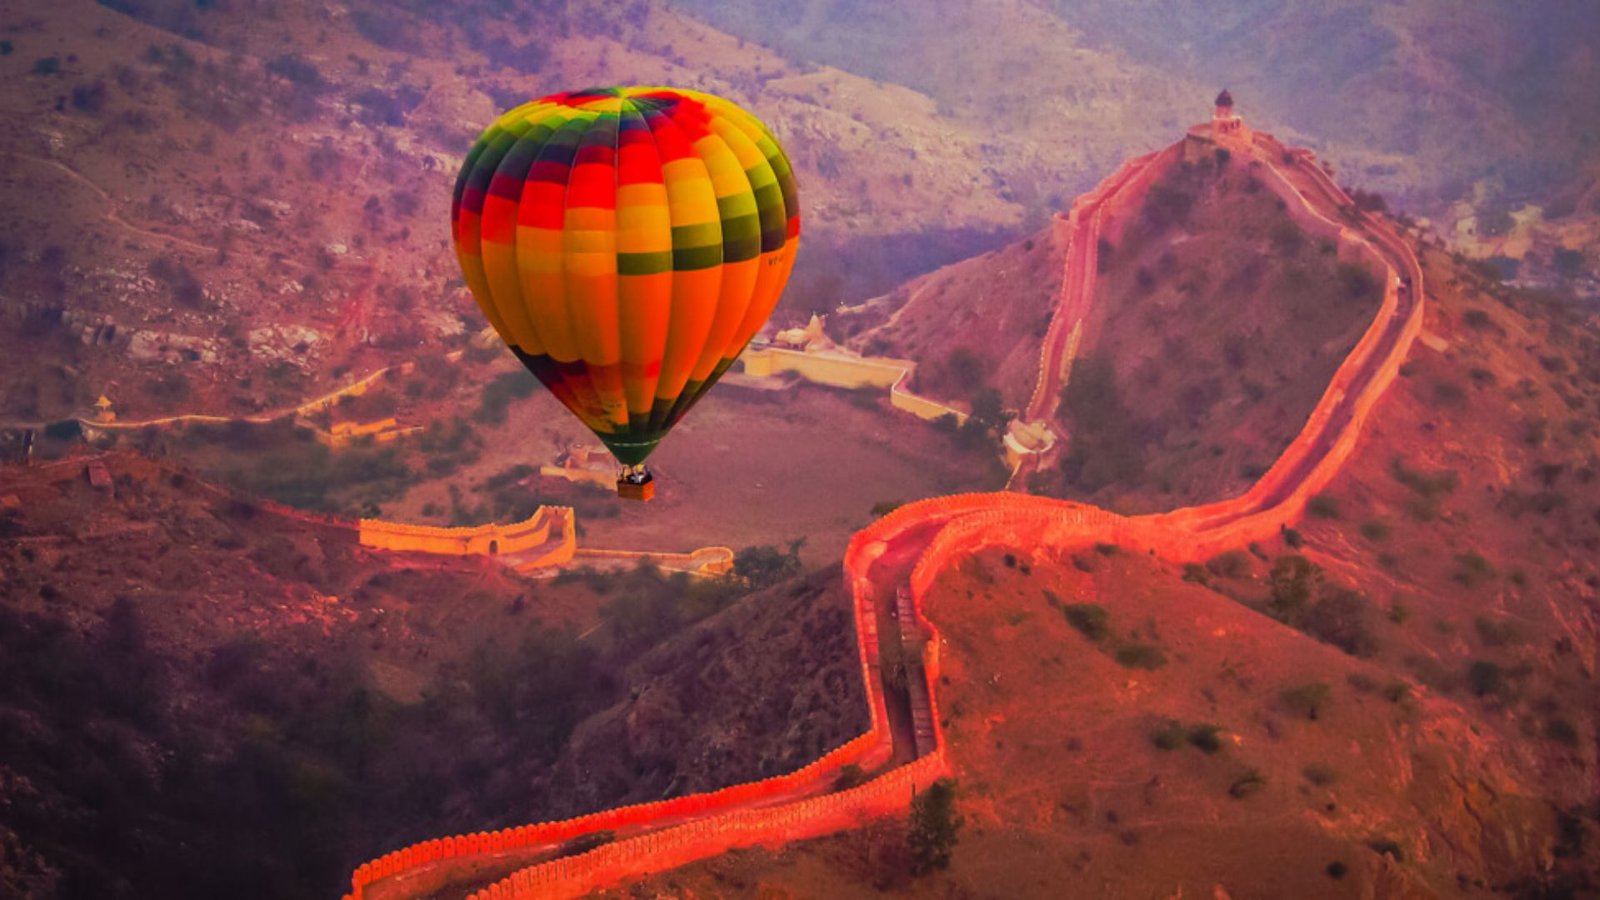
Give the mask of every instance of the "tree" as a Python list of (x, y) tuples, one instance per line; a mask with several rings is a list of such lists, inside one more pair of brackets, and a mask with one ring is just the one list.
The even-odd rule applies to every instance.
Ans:
[(1008, 418), (1005, 413), (1002, 396), (998, 390), (992, 387), (985, 387), (978, 390), (972, 397), (972, 418), (989, 428), (997, 428), (1005, 424)]
[(1576, 278), (1582, 273), (1585, 262), (1584, 254), (1580, 251), (1562, 247), (1555, 249), (1552, 254), (1552, 265), (1563, 278)]
[(1508, 208), (1502, 204), (1496, 204), (1485, 209), (1480, 210), (1477, 217), (1477, 229), (1481, 236), (1497, 236), (1506, 234), (1514, 227), (1515, 222)]
[(803, 538), (790, 544), (789, 553), (783, 552), (773, 545), (749, 546), (736, 552), (733, 565), (734, 574), (743, 579), (755, 590), (784, 580), (799, 573), (801, 566), (798, 554), (799, 546), (805, 542)]
[(946, 365), (946, 371), (950, 379), (962, 388), (975, 389), (981, 385), (985, 376), (985, 364), (971, 349), (964, 347), (958, 347), (950, 353)]
[(955, 782), (948, 778), (941, 778), (913, 799), (908, 838), (913, 874), (924, 875), (934, 870), (948, 867), (952, 849), (957, 842), (959, 832), (965, 818), (955, 812)]
[(1309, 603), (1322, 574), (1321, 569), (1300, 554), (1291, 554), (1277, 557), (1270, 574), (1271, 596), (1268, 603), (1270, 613), (1281, 621), (1292, 624), (1298, 619)]

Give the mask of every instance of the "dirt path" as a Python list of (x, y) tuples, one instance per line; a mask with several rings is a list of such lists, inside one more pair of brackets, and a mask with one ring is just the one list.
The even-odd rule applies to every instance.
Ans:
[[(888, 514), (855, 536), (845, 558), (845, 575), (855, 597), (858, 633), (873, 716), (872, 736), (892, 744), (891, 762), (914, 760), (864, 786), (834, 795), (847, 801), (860, 797), (858, 816), (879, 808), (872, 787), (914, 769), (923, 776), (943, 770), (944, 743), (936, 715), (939, 629), (923, 615), (923, 594), (943, 566), (985, 546), (1017, 546), (1019, 540), (1066, 549), (1100, 541), (1147, 546), (1168, 557), (1195, 558), (1269, 534), (1302, 513), (1306, 496), (1328, 483), (1352, 450), (1365, 418), (1390, 383), (1420, 329), (1424, 300), (1422, 270), (1410, 248), (1384, 221), (1358, 215), (1352, 224), (1395, 272), (1404, 273), (1411, 283), (1384, 307), (1337, 373), (1304, 429), (1260, 483), (1244, 496), (1202, 507), (1131, 519), (1075, 503), (1009, 493), (966, 495), (920, 501)], [(692, 835), (680, 816), (649, 823), (639, 838), (578, 855), (531, 866), (472, 895), (482, 900), (578, 895), (629, 876), (670, 868), (738, 844), (787, 839), (834, 828), (838, 809), (810, 807), (801, 799), (833, 773), (827, 773), (798, 787), (705, 808)], [(1042, 355), (1041, 379), (1028, 413), (1038, 415), (1053, 407), (1069, 363), (1072, 329), (1064, 324), (1087, 309), (1100, 205), (1134, 175), (1135, 166), (1109, 182), (1088, 214), (1078, 216), (1061, 307)], [(386, 889), (419, 868), (469, 877), (486, 851), (431, 842), (427, 849), (407, 848), (362, 867), (354, 876), (352, 897), (416, 896)], [(926, 677), (919, 701), (897, 690), (884, 650), (893, 641), (906, 648), (916, 637), (899, 633), (908, 618), (932, 638), (922, 648)], [(1322, 215), (1337, 216), (1350, 199), (1303, 155), (1284, 177), (1310, 185), (1317, 196), (1300, 198)], [(907, 725), (922, 719), (934, 730), (935, 751), (918, 757), (915, 730)], [(891, 614), (889, 607), (903, 595), (913, 604), (909, 616)], [(514, 833), (475, 837), (478, 845), (517, 840)], [(805, 816), (833, 818), (805, 830), (796, 826)], [(1268, 149), (1257, 155), (1277, 172), (1280, 162)], [(759, 822), (750, 815), (759, 808), (772, 814)]]
[(205, 253), (216, 253), (217, 248), (135, 225), (122, 218), (117, 211), (117, 201), (103, 188), (76, 170), (56, 160), (19, 153), (12, 153), (10, 158), (60, 172), (76, 183), (90, 190), (107, 205), (102, 219), (115, 226), (132, 234)]

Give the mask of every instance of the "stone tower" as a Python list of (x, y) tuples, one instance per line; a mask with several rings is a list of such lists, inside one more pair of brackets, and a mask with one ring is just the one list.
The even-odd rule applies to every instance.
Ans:
[(1234, 113), (1234, 103), (1231, 93), (1224, 88), (1216, 97), (1211, 132), (1212, 138), (1220, 141), (1225, 139), (1246, 144), (1250, 142), (1250, 135), (1243, 123), (1242, 118)]
[(1233, 99), (1230, 92), (1225, 88), (1216, 96), (1215, 105), (1214, 120), (1220, 120), (1233, 118)]

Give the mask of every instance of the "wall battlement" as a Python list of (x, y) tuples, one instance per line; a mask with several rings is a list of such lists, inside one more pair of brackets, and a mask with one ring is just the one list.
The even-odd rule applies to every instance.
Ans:
[(518, 568), (535, 568), (569, 562), (576, 551), (575, 512), (569, 507), (542, 506), (527, 520), (507, 525), (491, 524), (469, 527), (451, 528), (363, 519), (359, 523), (359, 543), (364, 546), (399, 552), (417, 552), (460, 556), (473, 555), (492, 556), (521, 554), (538, 551), (534, 558), (519, 564)]
[(930, 421), (947, 415), (954, 416), (958, 424), (965, 424), (968, 412), (911, 393), (905, 386), (915, 369), (915, 363), (907, 360), (861, 357), (837, 351), (809, 352), (773, 347), (746, 350), (741, 358), (745, 374), (757, 377), (772, 377), (791, 372), (811, 382), (849, 389), (868, 387), (885, 387), (889, 389), (891, 406)]

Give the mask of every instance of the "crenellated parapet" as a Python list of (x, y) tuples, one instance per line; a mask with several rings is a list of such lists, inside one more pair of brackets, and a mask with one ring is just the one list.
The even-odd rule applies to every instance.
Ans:
[(359, 521), (359, 544), (373, 548), (401, 552), (417, 552), (461, 556), (475, 555), (494, 556), (521, 554), (543, 550), (536, 558), (546, 566), (569, 561), (576, 549), (575, 514), (570, 507), (542, 506), (530, 518), (509, 525), (491, 524), (467, 527), (442, 527), (367, 519)]

